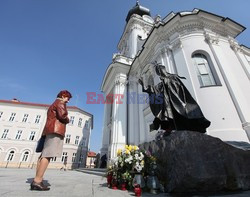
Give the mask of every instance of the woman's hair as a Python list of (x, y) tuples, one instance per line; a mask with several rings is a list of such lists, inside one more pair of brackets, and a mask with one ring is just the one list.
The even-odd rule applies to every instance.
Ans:
[(62, 96), (65, 97), (72, 98), (72, 96), (70, 92), (66, 90), (63, 90), (59, 92), (57, 96), (58, 98), (62, 98)]

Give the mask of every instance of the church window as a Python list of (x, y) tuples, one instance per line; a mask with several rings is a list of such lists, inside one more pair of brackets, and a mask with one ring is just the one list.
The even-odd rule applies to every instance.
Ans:
[(213, 66), (205, 55), (201, 53), (195, 53), (192, 57), (194, 64), (196, 68), (197, 78), (198, 76), (199, 82), (201, 87), (213, 86), (220, 85), (220, 83), (217, 75)]

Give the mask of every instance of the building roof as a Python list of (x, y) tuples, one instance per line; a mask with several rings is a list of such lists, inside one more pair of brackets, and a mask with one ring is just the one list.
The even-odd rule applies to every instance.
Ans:
[(137, 1), (135, 6), (131, 9), (129, 11), (126, 18), (126, 22), (128, 22), (130, 18), (133, 14), (137, 14), (141, 16), (146, 15), (151, 16), (150, 11), (149, 9), (144, 7), (138, 4), (140, 3)]
[(96, 157), (96, 153), (91, 151), (88, 152), (88, 157)]
[[(15, 99), (9, 100), (0, 100), (0, 103), (4, 103), (18, 105), (24, 105), (28, 106), (41, 107), (47, 108), (51, 105), (45, 104), (36, 103), (26, 102), (22, 102), (14, 98)], [(75, 106), (67, 106), (67, 109), (75, 110), (87, 115), (91, 117), (92, 121), (90, 122), (92, 122), (91, 127), (93, 130), (93, 115), (88, 112), (85, 111)]]

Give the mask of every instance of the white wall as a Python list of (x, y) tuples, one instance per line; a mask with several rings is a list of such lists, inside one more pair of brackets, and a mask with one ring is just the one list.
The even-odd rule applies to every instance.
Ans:
[[(36, 106), (30, 105), (22, 105), (14, 103), (8, 103), (0, 102), (0, 112), (4, 112), (0, 120), (0, 142), (1, 146), (0, 159), (0, 166), (4, 167), (8, 164), (8, 167), (33, 167), (36, 165), (37, 159), (40, 154), (35, 152), (36, 145), (41, 135), (46, 121), (47, 113), (47, 107)], [(86, 158), (87, 153), (87, 149), (89, 141), (89, 137), (91, 126), (88, 128), (84, 128), (84, 124), (86, 120), (90, 119), (91, 117), (77, 110), (72, 109), (68, 109), (69, 113), (69, 116), (75, 116), (74, 125), (67, 125), (66, 130), (66, 135), (69, 134), (71, 135), (71, 139), (69, 144), (64, 144), (63, 152), (67, 152), (68, 158), (68, 165), (70, 169), (73, 164), (75, 168), (80, 164), (78, 163), (72, 164), (72, 157), (73, 153), (77, 153), (77, 158), (79, 161), (80, 152), (82, 152)], [(62, 166), (61, 158), (57, 158), (57, 162), (53, 162), (48, 166), (51, 168), (58, 168)], [(14, 157), (12, 161), (8, 163), (6, 160), (8, 156), (8, 153), (12, 150), (16, 151)], [(29, 151), (29, 156), (27, 161), (20, 163), (22, 156), (25, 151)], [(6, 139), (1, 139), (4, 129), (9, 129), (8, 135)], [(9, 122), (9, 118), (12, 112), (16, 113), (16, 116), (13, 122)], [(29, 140), (30, 132), (32, 131), (36, 131), (34, 140)], [(37, 115), (42, 115), (39, 124), (34, 123), (35, 119)], [(16, 140), (15, 138), (18, 130), (22, 130), (21, 138)], [(28, 119), (26, 123), (22, 122), (23, 116), (25, 114), (29, 114)], [(86, 143), (84, 146), (80, 146), (80, 142), (82, 138), (86, 138)], [(76, 136), (79, 136), (79, 143), (77, 146), (75, 143)], [(83, 119), (81, 126), (78, 126), (79, 117)], [(82, 166), (85, 165), (85, 161), (83, 161)]]

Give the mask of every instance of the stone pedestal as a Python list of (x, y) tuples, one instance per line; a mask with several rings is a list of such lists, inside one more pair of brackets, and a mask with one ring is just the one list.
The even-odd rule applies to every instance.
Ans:
[(188, 131), (176, 131), (165, 137), (163, 140), (148, 142), (140, 145), (140, 147), (151, 152), (157, 159), (158, 169), (158, 178), (165, 183), (165, 187), (168, 192), (210, 192), (225, 191), (250, 190), (250, 150), (244, 150), (228, 144), (220, 140), (220, 139), (196, 132)]

